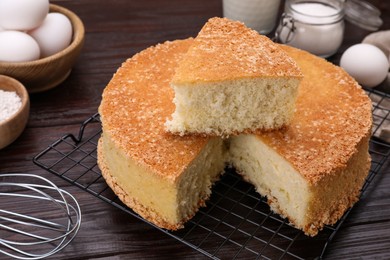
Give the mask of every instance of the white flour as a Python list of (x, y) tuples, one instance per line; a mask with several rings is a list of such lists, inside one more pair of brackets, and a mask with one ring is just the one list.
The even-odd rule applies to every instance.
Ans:
[(7, 120), (9, 118), (19, 110), (22, 104), (21, 99), (16, 93), (16, 92), (0, 90), (0, 122)]

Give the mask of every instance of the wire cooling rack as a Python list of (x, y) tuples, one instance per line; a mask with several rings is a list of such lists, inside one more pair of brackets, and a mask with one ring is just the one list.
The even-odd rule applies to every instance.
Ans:
[[(307, 237), (300, 231), (289, 225), (288, 221), (272, 213), (266, 202), (266, 198), (262, 197), (255, 191), (253, 186), (243, 181), (239, 175), (235, 173), (234, 169), (228, 169), (222, 178), (213, 188), (212, 195), (205, 208), (201, 208), (199, 212), (186, 225), (184, 229), (173, 232), (167, 231), (149, 223), (159, 230), (211, 258), (217, 259), (229, 256), (233, 259), (321, 259), (325, 252), (327, 247), (352, 209), (348, 210), (335, 226), (327, 226), (314, 238)], [(142, 221), (146, 221), (122, 203), (109, 188), (105, 182), (97, 165), (97, 143), (101, 133), (101, 127), (99, 115), (95, 114), (84, 122), (81, 126), (78, 135), (68, 134), (62, 137), (36, 156), (33, 160), (35, 164), (73, 184), (135, 217)], [(370, 172), (363, 189), (362, 196), (370, 183), (389, 158), (390, 145), (380, 139), (383, 126), (390, 123), (390, 95), (375, 91), (367, 92), (374, 101), (373, 112), (374, 121), (373, 132), (373, 137), (370, 142), (370, 151), (372, 158), (372, 164)]]

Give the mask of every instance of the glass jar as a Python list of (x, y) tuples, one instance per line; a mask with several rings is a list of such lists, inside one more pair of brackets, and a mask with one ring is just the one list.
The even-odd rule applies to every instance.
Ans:
[(234, 20), (240, 21), (250, 28), (256, 30), (261, 34), (267, 34), (273, 30), (275, 26), (277, 20), (278, 12), (280, 4), (280, 0), (223, 0), (223, 13), (224, 17)]
[(318, 56), (325, 57), (329, 57), (337, 51), (343, 41), (344, 29), (344, 0), (287, 0), (285, 6), (284, 12), (282, 15), (280, 23), (275, 36), (278, 41), (309, 52)]

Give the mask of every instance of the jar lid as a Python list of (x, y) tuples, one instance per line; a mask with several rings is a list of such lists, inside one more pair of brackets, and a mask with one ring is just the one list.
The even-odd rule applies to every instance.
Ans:
[(380, 17), (381, 13), (379, 9), (367, 2), (362, 0), (347, 0), (345, 4), (345, 10), (346, 20), (364, 29), (371, 31), (375, 31), (379, 29), (383, 22)]

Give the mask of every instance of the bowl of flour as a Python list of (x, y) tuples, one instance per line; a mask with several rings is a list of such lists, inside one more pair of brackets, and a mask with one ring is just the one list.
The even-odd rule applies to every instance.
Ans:
[(0, 75), (0, 150), (6, 147), (12, 143), (21, 135), (25, 128), (28, 120), (30, 107), (30, 102), (28, 93), (24, 85), (15, 79), (7, 76)]

